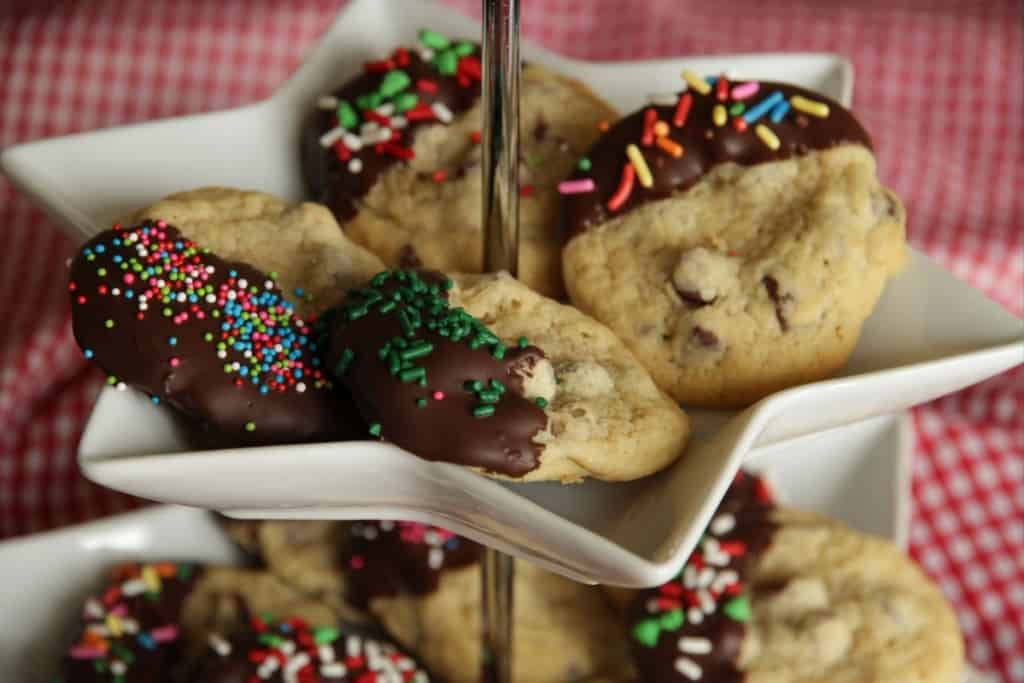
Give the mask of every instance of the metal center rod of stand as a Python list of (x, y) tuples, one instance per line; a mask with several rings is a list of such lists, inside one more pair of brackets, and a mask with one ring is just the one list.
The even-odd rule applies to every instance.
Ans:
[[(482, 139), (482, 189), (483, 271), (488, 272), (503, 270), (517, 276), (519, 223), (518, 215), (519, 97), (519, 0), (483, 0), (482, 87), (483, 132)], [(512, 683), (512, 636), (514, 563), (511, 557), (488, 547), (484, 552), (481, 576), (482, 642), (480, 683)]]

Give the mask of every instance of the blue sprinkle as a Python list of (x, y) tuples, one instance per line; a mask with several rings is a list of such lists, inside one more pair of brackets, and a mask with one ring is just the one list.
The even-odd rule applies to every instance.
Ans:
[(86, 359), (90, 359), (94, 357), (94, 353), (90, 348), (89, 350), (88, 348), (83, 350), (83, 355)]
[(232, 277), (237, 277), (237, 271), (232, 269), (233, 270), (229, 270), (229, 276)]
[(715, 76), (707, 76), (705, 79), (706, 83), (713, 86), (717, 81), (719, 79)]
[(221, 324), (221, 329), (222, 331), (226, 331), (230, 330), (231, 327), (229, 323), (226, 322)]
[(114, 238), (111, 243), (115, 246), (121, 246), (122, 242), (121, 242), (120, 238)]
[(105, 246), (101, 244), (100, 244), (95, 247), (96, 254), (97, 253), (104, 253), (106, 250)]
[(172, 346), (176, 345), (178, 341), (176, 337), (173, 336), (168, 338), (168, 344)]
[(303, 371), (300, 369), (295, 369), (294, 371), (293, 369), (293, 374), (296, 379), (300, 379), (303, 375)]
[(773, 123), (779, 123), (788, 112), (790, 109), (790, 103), (784, 100), (773, 108), (770, 114), (770, 121)]
[(269, 393), (269, 389), (266, 385), (261, 385), (259, 389), (260, 393), (265, 395), (265, 394)]
[(780, 102), (785, 100), (782, 91), (776, 91), (746, 111), (743, 117), (746, 123), (750, 124), (755, 122)]
[(247, 376), (249, 371), (248, 367), (242, 366), (239, 370), (239, 374), (242, 376)]
[(320, 360), (319, 358), (315, 357), (312, 360), (312, 366), (317, 367), (321, 365)]
[(149, 634), (143, 632), (137, 635), (137, 640), (141, 646), (142, 646), (146, 649), (151, 651), (156, 649), (156, 643)]
[(295, 288), (294, 293), (295, 296), (300, 298), (304, 296), (305, 292), (302, 288)]
[(152, 396), (151, 399), (152, 403), (155, 404), (159, 404), (160, 402), (160, 398), (157, 396)]
[(134, 298), (134, 294), (133, 290), (128, 289), (127, 291), (126, 289), (124, 294), (125, 298), (130, 299)]
[(120, 263), (124, 260), (123, 259), (120, 255), (114, 255), (112, 259), (113, 263)]

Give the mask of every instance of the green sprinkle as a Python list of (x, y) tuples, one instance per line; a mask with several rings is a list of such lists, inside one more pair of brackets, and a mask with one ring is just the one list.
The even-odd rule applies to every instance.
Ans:
[(268, 633), (259, 634), (258, 641), (262, 644), (267, 646), (276, 647), (284, 641), (280, 637), (273, 634)]
[(390, 277), (390, 273), (387, 271), (382, 271), (373, 277), (370, 282), (371, 285), (378, 288), (384, 285)]
[(436, 68), (444, 75), (454, 75), (457, 70), (457, 66), (458, 56), (452, 51), (445, 51), (436, 55), (433, 61)]
[(419, 33), (419, 40), (424, 46), (434, 50), (443, 50), (448, 48), (450, 44), (449, 40), (442, 35), (428, 29), (422, 29)]
[(591, 170), (592, 164), (588, 157), (582, 157), (577, 164), (577, 168), (582, 171), (586, 172)]
[(359, 125), (359, 117), (355, 110), (349, 102), (345, 100), (341, 100), (338, 105), (337, 110), (337, 115), (339, 123), (343, 128), (351, 130)]
[(411, 79), (405, 71), (399, 69), (395, 69), (386, 73), (380, 85), (378, 90), (381, 96), (385, 98), (389, 98), (399, 93), (410, 85)]
[(182, 563), (177, 566), (177, 574), (179, 579), (185, 581), (190, 579), (194, 571), (194, 566), (190, 564), (186, 563)]
[(415, 107), (419, 101), (419, 97), (413, 93), (400, 93), (393, 100), (396, 112), (400, 114), (405, 112)]
[(379, 437), (381, 433), (382, 428), (380, 423), (376, 422), (369, 425), (369, 433), (375, 437)]
[(426, 407), (427, 403), (427, 399), (423, 398), (424, 397), (420, 397), (415, 400), (415, 402), (416, 406), (420, 408)]
[(682, 627), (685, 622), (685, 618), (682, 609), (673, 609), (663, 613), (660, 617), (660, 625), (662, 629), (670, 631), (675, 631)]
[(480, 391), (477, 395), (480, 401), (487, 403), (495, 403), (499, 401), (501, 396), (500, 392), (494, 391)]
[(463, 383), (463, 388), (468, 391), (473, 392), (479, 392), (483, 387), (483, 383), (478, 380), (468, 380)]
[(378, 93), (367, 93), (356, 97), (355, 102), (357, 107), (362, 110), (375, 109), (381, 104), (382, 98)]
[(739, 102), (732, 105), (729, 110), (730, 115), (734, 116), (738, 116), (744, 113), (745, 109), (745, 105)]
[(661, 629), (657, 619), (646, 619), (635, 624), (632, 634), (634, 638), (644, 646), (654, 648), (657, 644)]
[(536, 397), (534, 400), (535, 404), (542, 409), (548, 407), (548, 400), (543, 397)]
[(495, 412), (495, 406), (490, 404), (476, 405), (472, 410), (472, 415), (476, 418), (484, 418), (492, 416)]
[(251, 421), (250, 421), (245, 424), (245, 430), (249, 432), (251, 432), (255, 431), (256, 427), (256, 426), (255, 422)]
[(378, 307), (378, 311), (383, 314), (387, 314), (394, 310), (398, 305), (394, 302), (389, 300), (382, 304)]
[(459, 41), (454, 48), (454, 52), (460, 57), (472, 54), (475, 50), (474, 44), (467, 41)]
[(505, 346), (499, 342), (492, 347), (491, 353), (492, 357), (499, 360), (504, 359), (506, 350)]
[(428, 355), (433, 352), (434, 348), (431, 343), (424, 341), (420, 341), (403, 350), (400, 355), (403, 360), (411, 360), (420, 358)]
[(529, 341), (527, 337), (521, 336), (517, 341), (517, 346), (522, 349), (527, 347), (529, 345)]
[(497, 379), (491, 379), (490, 384), (491, 388), (499, 393), (503, 393), (506, 389), (505, 385)]
[(388, 362), (389, 360), (389, 373), (392, 375), (397, 375), (401, 369), (402, 364), (401, 359), (397, 352), (393, 351), (389, 354)]
[(729, 601), (723, 608), (723, 612), (732, 619), (738, 622), (747, 622), (751, 617), (751, 608), (748, 600), (746, 596), (740, 595)]
[(162, 309), (162, 313), (164, 317), (171, 317), (173, 313), (172, 309), (166, 307)]
[(314, 642), (319, 645), (328, 644), (335, 641), (339, 638), (339, 633), (337, 629), (332, 627), (315, 627), (313, 631)]
[(107, 319), (104, 324), (107, 329), (112, 329), (115, 325), (115, 323), (113, 319)]
[(399, 379), (404, 383), (416, 381), (423, 379), (426, 375), (426, 371), (425, 368), (419, 367), (415, 367), (401, 370), (398, 374)]
[(335, 376), (339, 377), (345, 374), (349, 368), (355, 357), (354, 353), (351, 349), (347, 348), (342, 351), (342, 353), (334, 369)]

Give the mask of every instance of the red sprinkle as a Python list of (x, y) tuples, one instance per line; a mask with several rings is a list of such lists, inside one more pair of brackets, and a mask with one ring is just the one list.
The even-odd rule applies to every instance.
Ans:
[(732, 123), (733, 126), (737, 131), (742, 132), (746, 131), (748, 126), (744, 118), (740, 116), (733, 118)]
[(346, 145), (340, 140), (339, 140), (334, 143), (334, 150), (336, 154), (341, 161), (347, 161), (350, 156), (350, 151)]
[(475, 56), (469, 55), (461, 58), (458, 63), (457, 68), (458, 72), (465, 74), (474, 80), (481, 80), (481, 65), (478, 59)]
[(722, 541), (719, 546), (721, 551), (731, 556), (741, 556), (747, 553), (747, 549), (746, 544), (742, 541)]
[(405, 113), (405, 118), (411, 122), (418, 121), (433, 120), (435, 116), (432, 110), (421, 102)]
[(764, 479), (758, 479), (755, 485), (755, 493), (759, 500), (764, 503), (771, 503), (773, 500), (773, 494)]
[(80, 304), (85, 304), (87, 300), (85, 296), (81, 295), (80, 294), (77, 298), (77, 303)]
[(382, 126), (390, 126), (390, 119), (373, 110), (367, 109), (362, 112), (364, 120), (372, 121), (377, 123)]
[(631, 163), (626, 162), (623, 167), (620, 183), (617, 189), (607, 203), (607, 208), (611, 211), (617, 211), (628, 199), (631, 193), (633, 187), (635, 176), (635, 171)]
[(413, 149), (404, 147), (391, 142), (380, 145), (383, 152), (407, 161), (413, 159), (415, 155)]
[(482, 137), (482, 133), (479, 131), (474, 131), (470, 133), (470, 138), (473, 143), (478, 144), (481, 142)]
[(443, 391), (437, 390), (439, 391), (434, 391), (432, 394), (432, 398), (439, 401), (444, 399), (445, 395)]
[(534, 187), (528, 184), (520, 187), (519, 194), (522, 197), (532, 197), (534, 194)]
[(365, 63), (364, 68), (367, 73), (379, 73), (393, 70), (396, 66), (394, 61), (390, 59), (370, 62)]
[(437, 183), (443, 183), (447, 178), (447, 173), (442, 169), (438, 169), (433, 172), (431, 176), (433, 181)]
[(644, 126), (641, 138), (641, 144), (648, 147), (652, 145), (654, 140), (654, 134), (653, 127), (657, 120), (657, 111), (653, 108), (647, 108), (644, 113)]
[(399, 67), (403, 67), (408, 66), (409, 62), (409, 57), (407, 49), (400, 47), (396, 49), (396, 50), (393, 56), (394, 61)]
[(729, 82), (724, 75), (720, 75), (716, 82), (716, 96), (719, 101), (727, 101), (728, 97)]
[(426, 79), (419, 79), (416, 83), (416, 87), (419, 91), (432, 94), (437, 92), (438, 88), (437, 84), (433, 81)]
[(68, 286), (68, 290), (71, 291), (76, 291), (77, 287), (76, 283), (74, 282), (70, 282)]
[(102, 284), (98, 286), (97, 290), (100, 295), (104, 295), (107, 294), (108, 288), (104, 285)]
[(681, 95), (673, 115), (673, 125), (677, 127), (681, 127), (685, 125), (692, 103), (692, 95), (688, 92)]

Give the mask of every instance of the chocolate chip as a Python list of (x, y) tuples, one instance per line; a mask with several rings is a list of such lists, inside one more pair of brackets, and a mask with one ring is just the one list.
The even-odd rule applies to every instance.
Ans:
[(775, 306), (775, 311), (777, 319), (783, 332), (788, 331), (789, 325), (783, 313), (783, 303), (792, 299), (791, 295), (787, 294), (780, 294), (779, 285), (776, 279), (769, 275), (762, 277), (762, 282), (766, 289)]
[(709, 348), (718, 348), (719, 344), (719, 339), (715, 333), (700, 326), (694, 326), (692, 330), (692, 335), (697, 342), (702, 346)]
[(673, 283), (673, 287), (679, 297), (692, 308), (699, 308), (713, 303), (717, 298), (716, 296), (709, 300), (704, 300), (701, 296), (699, 292), (681, 289)]
[(547, 136), (549, 128), (548, 124), (543, 117), (540, 116), (534, 128), (533, 133), (534, 139), (539, 142), (542, 142)]
[(406, 269), (411, 268), (417, 268), (422, 266), (422, 262), (414, 248), (411, 244), (406, 244), (399, 250), (399, 266)]

